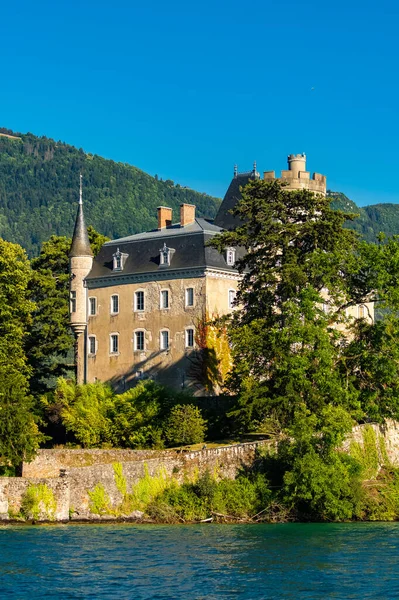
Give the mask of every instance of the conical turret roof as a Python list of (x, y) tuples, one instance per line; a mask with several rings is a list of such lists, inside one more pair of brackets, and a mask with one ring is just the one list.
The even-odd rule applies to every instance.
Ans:
[(87, 256), (93, 256), (84, 219), (82, 196), (82, 177), (81, 175), (79, 203), (75, 224), (71, 247), (69, 254), (69, 257)]

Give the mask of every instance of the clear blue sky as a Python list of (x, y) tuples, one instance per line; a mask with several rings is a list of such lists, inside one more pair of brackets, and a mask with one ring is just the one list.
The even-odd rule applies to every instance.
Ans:
[(399, 123), (398, 119), (399, 103), (399, 3), (394, 1), (342, 0), (329, 1), (257, 0), (250, 2), (207, 0), (201, 2), (113, 0), (2, 1), (1, 6), (0, 54), (1, 58), (0, 125), (22, 132), (29, 131), (64, 141), (106, 157), (136, 165), (143, 170), (221, 197), (231, 178), (235, 162), (241, 171), (250, 169), (256, 158), (259, 171), (285, 168), (287, 153), (307, 152), (309, 170), (327, 174), (329, 188), (342, 191), (361, 204), (399, 201)]

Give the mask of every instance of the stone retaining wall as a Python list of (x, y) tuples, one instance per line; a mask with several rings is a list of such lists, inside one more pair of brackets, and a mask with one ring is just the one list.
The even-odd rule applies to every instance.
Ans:
[(122, 497), (117, 488), (113, 464), (121, 464), (128, 491), (144, 476), (146, 471), (152, 476), (162, 473), (180, 483), (187, 479), (193, 479), (207, 470), (225, 478), (235, 478), (239, 471), (253, 465), (258, 447), (270, 444), (266, 441), (259, 441), (228, 446), (186, 452), (173, 451), (95, 450), (72, 450), (60, 449), (39, 451), (34, 461), (23, 465), (23, 476), (19, 478), (0, 478), (0, 520), (7, 520), (13, 515), (19, 512), (23, 495), (30, 485), (46, 484), (53, 491), (57, 504), (55, 520), (96, 520), (101, 517), (90, 512), (90, 492), (100, 483), (109, 496), (111, 507), (118, 507), (122, 501)]
[[(52, 520), (59, 521), (69, 521), (70, 497), (70, 485), (66, 478), (40, 479), (36, 478), (32, 479), (28, 479), (21, 477), (0, 477), (0, 521), (7, 521), (14, 518), (20, 512), (22, 500), (27, 491), (30, 486), (46, 485), (48, 490), (52, 490), (56, 505), (54, 515), (50, 515)], [(42, 513), (38, 520), (48, 520), (48, 516), (39, 505), (40, 512)]]
[[(30, 485), (44, 484), (53, 492), (57, 505), (55, 520), (96, 520), (101, 517), (90, 512), (90, 492), (100, 483), (109, 497), (111, 507), (118, 507), (123, 499), (117, 488), (113, 464), (117, 463), (122, 466), (128, 492), (144, 476), (146, 471), (152, 476), (163, 473), (181, 483), (185, 479), (192, 479), (204, 473), (207, 469), (220, 477), (235, 478), (239, 471), (253, 465), (258, 447), (270, 445), (266, 440), (222, 447), (183, 452), (173, 450), (159, 451), (142, 450), (70, 450), (66, 449), (40, 450), (33, 462), (23, 465), (23, 478), (0, 478), (0, 520), (5, 521), (19, 512), (22, 499)], [(387, 455), (393, 465), (399, 466), (399, 422), (388, 421), (384, 426), (372, 425), (377, 437), (383, 436)], [(362, 444), (364, 425), (355, 427), (344, 445), (343, 449), (348, 451), (352, 440)]]

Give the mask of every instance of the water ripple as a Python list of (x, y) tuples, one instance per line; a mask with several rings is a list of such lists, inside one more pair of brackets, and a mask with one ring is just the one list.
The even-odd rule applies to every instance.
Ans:
[(399, 597), (399, 524), (307, 524), (228, 526), (207, 525), (199, 526), (72, 525), (68, 526), (8, 527), (0, 528), (0, 598), (27, 599), (76, 599), (161, 600), (298, 599), (390, 599)]

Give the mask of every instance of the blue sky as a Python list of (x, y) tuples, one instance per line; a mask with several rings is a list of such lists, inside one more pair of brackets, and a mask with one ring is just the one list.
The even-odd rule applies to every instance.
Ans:
[(176, 2), (112, 1), (9, 1), (1, 3), (0, 57), (1, 65), (0, 125), (22, 132), (28, 131), (61, 140), (114, 160), (132, 163), (146, 172), (222, 197), (233, 174), (234, 162), (242, 170), (249, 170), (256, 159), (259, 171), (285, 169), (287, 153), (307, 152), (309, 170), (326, 174), (329, 188), (345, 192), (358, 203), (399, 202), (399, 181), (397, 165), (399, 158), (399, 45), (397, 41), (399, 3), (393, 1), (337, 0), (333, 2), (280, 0)]

